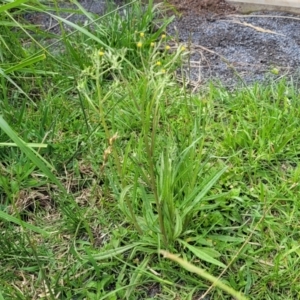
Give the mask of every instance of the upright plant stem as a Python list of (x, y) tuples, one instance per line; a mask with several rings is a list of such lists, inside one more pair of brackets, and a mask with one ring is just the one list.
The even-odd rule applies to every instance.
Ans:
[[(158, 107), (156, 104), (155, 111), (153, 117), (152, 127), (152, 131), (150, 132), (150, 118), (153, 108), (153, 102), (158, 103), (156, 99), (158, 94), (155, 93), (149, 105), (146, 105), (142, 111), (142, 118), (144, 126), (144, 141), (146, 149), (148, 165), (149, 165), (150, 181), (152, 191), (153, 191), (156, 204), (159, 222), (159, 227), (163, 238), (163, 242), (166, 247), (168, 243), (166, 232), (164, 226), (163, 215), (161, 205), (157, 191), (156, 180), (153, 157), (154, 153), (155, 144), (156, 136), (156, 128), (158, 120)], [(151, 133), (151, 140), (149, 144), (149, 141), (148, 133)], [(146, 95), (144, 95), (144, 98), (147, 99)], [(147, 86), (149, 85), (144, 85)]]
[[(99, 100), (99, 104), (98, 104), (100, 119), (103, 127), (105, 131), (105, 134), (108, 142), (111, 137), (112, 136), (109, 130), (106, 122), (105, 117), (103, 106), (102, 92), (101, 89), (99, 80), (100, 78), (99, 68), (97, 68), (96, 75), (96, 81), (97, 93)], [(115, 163), (117, 167), (118, 174), (121, 182), (122, 187), (124, 188), (124, 184), (122, 178), (122, 171), (118, 155), (113, 146), (112, 147), (112, 151), (114, 158)]]
[(157, 210), (159, 221), (159, 225), (161, 233), (163, 237), (163, 241), (165, 246), (167, 246), (167, 238), (164, 225), (162, 212), (161, 205), (157, 191), (156, 183), (155, 178), (154, 165), (153, 158), (151, 152), (151, 147), (148, 142), (147, 140), (147, 136), (145, 134), (145, 141), (147, 156), (148, 163), (149, 165), (150, 177), (151, 187), (153, 191), (157, 208)]
[[(112, 136), (108, 128), (105, 117), (103, 105), (102, 106), (103, 101), (101, 88), (99, 80), (100, 78), (99, 68), (97, 68), (96, 75), (96, 81), (97, 93), (99, 100), (98, 106), (100, 118), (103, 128), (104, 128), (106, 137), (109, 142), (110, 137)], [(122, 175), (122, 170), (118, 154), (113, 145), (109, 145), (112, 147), (112, 151), (118, 174), (121, 184), (122, 188), (125, 188), (126, 183), (125, 182)], [(131, 216), (133, 222), (137, 231), (141, 234), (144, 232), (142, 230), (138, 223), (134, 213), (133, 208), (130, 201), (126, 195), (126, 202), (128, 206)]]

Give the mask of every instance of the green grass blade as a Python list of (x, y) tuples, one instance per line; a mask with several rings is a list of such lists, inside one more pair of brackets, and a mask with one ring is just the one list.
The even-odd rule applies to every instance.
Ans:
[[(32, 148), (47, 148), (48, 145), (47, 144), (37, 143), (25, 143), (26, 146)], [(17, 147), (19, 146), (15, 143), (0, 143), (0, 148), (1, 146), (4, 147)]]
[(41, 234), (45, 236), (49, 235), (49, 233), (42, 229), (31, 224), (24, 222), (21, 220), (6, 213), (2, 211), (0, 211), (0, 218), (9, 222), (11, 222), (23, 227), (24, 228), (31, 230), (37, 233)]
[(222, 282), (219, 279), (205, 271), (205, 270), (195, 266), (187, 261), (182, 259), (175, 255), (161, 249), (160, 254), (161, 254), (166, 258), (170, 259), (182, 266), (182, 267), (190, 272), (196, 273), (198, 275), (211, 282), (217, 287), (223, 290), (234, 297), (239, 300), (248, 300), (245, 296), (238, 292), (233, 289)]
[(201, 190), (198, 194), (194, 199), (188, 198), (182, 203), (181, 208), (184, 211), (183, 216), (185, 216), (198, 204), (219, 179), (225, 171), (226, 171), (227, 167), (225, 167), (212, 176), (212, 177)]
[(16, 71), (25, 67), (33, 64), (40, 61), (45, 59), (46, 58), (45, 54), (40, 54), (42, 55), (35, 56), (31, 58), (27, 59), (26, 59), (15, 65), (3, 71), (7, 74)]
[(36, 107), (37, 106), (36, 104), (31, 97), (29, 97), (27, 93), (17, 84), (7, 75), (5, 74), (4, 70), (0, 68), (0, 75), (1, 75), (13, 85), (17, 88), (19, 92), (25, 96), (26, 98), (30, 100), (32, 104)]
[(135, 288), (139, 283), (142, 275), (145, 271), (149, 262), (150, 258), (151, 257), (147, 257), (138, 265), (137, 269), (133, 272), (130, 282), (130, 286), (127, 290), (125, 296), (126, 299), (131, 299), (132, 296), (131, 295)]
[(68, 20), (58, 16), (54, 15), (50, 13), (48, 13), (49, 15), (55, 19), (56, 19), (64, 23), (73, 28), (79, 32), (80, 32), (86, 36), (99, 43), (99, 45), (103, 46), (104, 47), (108, 50), (112, 50), (111, 47), (110, 47), (98, 38), (98, 37), (91, 33), (86, 29), (72, 22), (68, 21)]
[(29, 0), (17, 0), (15, 1), (14, 1), (10, 3), (3, 5), (0, 6), (0, 14), (4, 12), (13, 8), (15, 8), (28, 1)]
[(63, 190), (64, 190), (64, 188), (61, 183), (54, 175), (51, 171), (52, 170), (49, 170), (54, 168), (35, 151), (27, 146), (25, 142), (18, 137), (18, 136), (12, 129), (4, 119), (1, 115), (0, 117), (0, 127), (14, 142), (27, 157), (42, 171), (44, 175), (45, 175), (54, 183)]

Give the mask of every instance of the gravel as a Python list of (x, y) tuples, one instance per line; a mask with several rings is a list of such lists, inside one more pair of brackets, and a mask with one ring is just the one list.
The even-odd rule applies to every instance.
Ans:
[[(191, 56), (192, 65), (190, 69), (190, 79), (201, 83), (211, 79), (219, 80), (228, 87), (237, 84), (240, 76), (245, 83), (250, 84), (264, 79), (271, 75), (270, 71), (277, 69), (279, 72), (278, 76), (298, 76), (300, 64), (300, 19), (293, 15), (281, 12), (255, 12), (257, 13), (244, 16), (236, 15), (224, 15), (220, 17), (215, 17), (188, 15), (176, 19), (170, 28), (170, 34), (177, 34), (181, 42), (191, 41), (191, 49), (194, 50)], [(237, 72), (239, 76), (234, 75)]]

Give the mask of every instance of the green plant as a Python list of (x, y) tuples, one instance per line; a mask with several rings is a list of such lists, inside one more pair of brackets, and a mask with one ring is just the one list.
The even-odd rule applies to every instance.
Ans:
[[(120, 14), (114, 5), (105, 16), (93, 16), (76, 2), (78, 9), (61, 9), (55, 0), (52, 8), (31, 1), (1, 15), (1, 55), (1, 76), (0, 161), (0, 229), (2, 236), (0, 251), (1, 267), (0, 273), (1, 297), (12, 299), (58, 298), (73, 299), (197, 299), (209, 292), (211, 299), (228, 299), (238, 291), (254, 299), (297, 299), (299, 291), (299, 257), (298, 253), (299, 185), (299, 100), (297, 87), (284, 80), (233, 91), (211, 85), (194, 94), (176, 81), (178, 67), (185, 63), (188, 51), (164, 33), (171, 18), (157, 21), (161, 16), (158, 6), (143, 7), (138, 0), (122, 6)], [(20, 16), (23, 12), (44, 11), (61, 23), (60, 36), (22, 24)], [(63, 18), (61, 11), (85, 15), (91, 24), (81, 26)], [(162, 249), (175, 254), (174, 261), (161, 258)], [(200, 270), (200, 279), (192, 272)]]

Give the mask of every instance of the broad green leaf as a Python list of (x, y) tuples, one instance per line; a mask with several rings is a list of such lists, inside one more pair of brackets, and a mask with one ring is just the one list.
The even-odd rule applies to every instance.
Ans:
[(181, 243), (187, 248), (195, 255), (200, 259), (212, 264), (216, 265), (223, 268), (226, 268), (226, 265), (225, 265), (221, 262), (215, 259), (209, 255), (205, 252), (200, 249), (189, 244), (184, 241), (180, 240), (180, 244)]
[(211, 247), (202, 247), (199, 249), (211, 257), (216, 258), (220, 257), (221, 255), (218, 251)]
[(139, 245), (137, 244), (131, 244), (126, 246), (125, 246), (114, 249), (112, 249), (97, 253), (98, 254), (91, 254), (88, 256), (83, 256), (83, 259), (85, 259), (87, 263), (88, 259), (89, 261), (89, 256), (92, 256), (94, 260), (98, 261), (107, 259), (112, 258), (117, 255), (121, 254)]
[(244, 238), (231, 236), (221, 235), (209, 235), (208, 238), (212, 240), (217, 240), (227, 242), (235, 242), (242, 243), (246, 240)]

